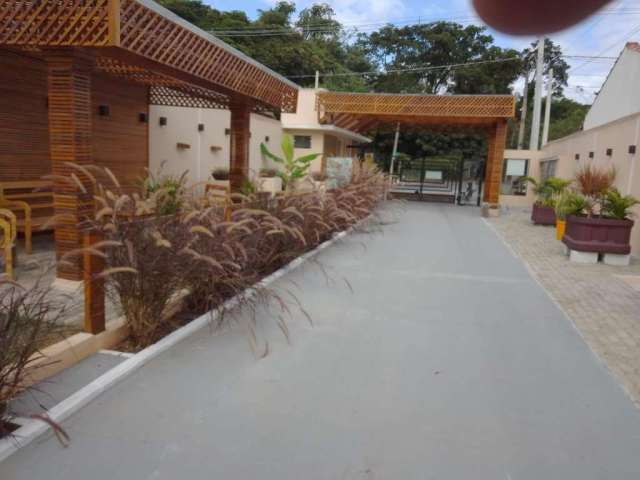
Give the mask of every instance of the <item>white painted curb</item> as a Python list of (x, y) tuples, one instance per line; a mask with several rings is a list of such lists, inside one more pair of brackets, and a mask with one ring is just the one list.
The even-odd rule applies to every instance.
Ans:
[[(85, 406), (101, 394), (136, 371), (151, 360), (204, 327), (217, 318), (219, 312), (213, 311), (199, 317), (119, 364), (79, 390), (49, 410), (47, 414), (52, 421), (60, 423)], [(226, 301), (223, 305), (226, 310), (236, 307), (243, 300), (251, 298), (257, 293), (257, 289), (266, 287), (290, 272), (338, 241), (344, 238), (361, 225), (370, 220), (370, 215), (348, 229), (338, 233), (314, 249), (296, 258), (286, 265), (263, 279), (255, 285)], [(29, 444), (52, 427), (42, 421), (31, 419), (13, 433), (13, 437), (8, 437), (0, 440), (0, 463), (21, 448)]]

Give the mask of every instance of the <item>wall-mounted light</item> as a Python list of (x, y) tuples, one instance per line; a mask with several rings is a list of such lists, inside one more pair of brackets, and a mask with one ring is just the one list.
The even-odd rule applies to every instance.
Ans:
[(109, 116), (110, 114), (110, 107), (107, 105), (99, 105), (98, 108), (98, 114), (101, 116)]
[(580, 155), (581, 154), (577, 153), (575, 155), (575, 160), (579, 160), (580, 159)]
[(138, 118), (140, 123), (147, 123), (148, 121), (148, 117), (147, 113), (142, 112), (138, 114)]
[(205, 125), (203, 123), (199, 123), (201, 124), (198, 124), (198, 131), (201, 132), (205, 130)]
[(159, 125), (162, 126), (166, 126), (167, 124), (167, 117), (162, 116), (160, 117), (159, 118)]
[(612, 155), (612, 148), (607, 148), (606, 151), (606, 156), (611, 157)]
[(225, 131), (225, 135), (229, 135), (231, 134), (231, 130), (230, 128), (226, 128)]
[(270, 137), (269, 136), (265, 136), (265, 143), (268, 143), (270, 141)]
[(628, 153), (631, 154), (635, 154), (636, 152), (636, 145), (629, 145), (628, 149)]
[(590, 152), (589, 153), (589, 158), (593, 159), (594, 157), (594, 152), (592, 151)]

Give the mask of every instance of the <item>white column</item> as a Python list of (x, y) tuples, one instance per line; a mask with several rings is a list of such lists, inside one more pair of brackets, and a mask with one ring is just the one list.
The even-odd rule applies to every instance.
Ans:
[(549, 129), (550, 125), (551, 104), (552, 100), (553, 82), (553, 69), (549, 69), (547, 88), (548, 88), (546, 101), (545, 108), (545, 116), (543, 128), (542, 146), (546, 145), (548, 142)]
[(544, 61), (544, 37), (540, 37), (538, 40), (537, 59), (536, 63), (535, 84), (534, 105), (529, 149), (533, 150), (539, 150), (540, 125), (541, 109), (542, 85), (542, 73)]

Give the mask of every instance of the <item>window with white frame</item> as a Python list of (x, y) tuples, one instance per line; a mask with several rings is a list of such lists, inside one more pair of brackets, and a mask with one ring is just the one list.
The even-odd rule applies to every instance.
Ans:
[(508, 158), (504, 160), (503, 171), (503, 175), (501, 187), (501, 194), (506, 195), (515, 195), (522, 196), (526, 195), (526, 183), (522, 180), (528, 173), (528, 169), (529, 159), (510, 159)]
[(556, 159), (550, 159), (546, 160), (542, 160), (540, 163), (540, 180), (543, 182), (549, 178), (556, 176), (556, 172), (558, 160)]
[(295, 135), (294, 138), (294, 144), (295, 148), (302, 149), (310, 149), (311, 147), (311, 136), (305, 135)]

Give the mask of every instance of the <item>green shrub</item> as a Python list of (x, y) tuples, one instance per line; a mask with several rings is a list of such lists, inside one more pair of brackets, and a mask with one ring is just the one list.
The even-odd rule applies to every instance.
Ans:
[(615, 187), (607, 190), (605, 194), (601, 212), (602, 216), (617, 219), (628, 219), (632, 214), (629, 209), (640, 202), (637, 199), (629, 195), (622, 195)]
[(556, 217), (561, 220), (566, 220), (567, 216), (580, 214), (589, 209), (589, 204), (588, 199), (576, 191), (570, 190), (566, 190), (557, 197), (555, 208)]
[(533, 184), (533, 191), (537, 198), (536, 203), (543, 206), (554, 207), (558, 198), (568, 187), (571, 183), (571, 181), (555, 177), (549, 177), (542, 182), (537, 181), (534, 177), (526, 176), (521, 180)]
[(272, 153), (264, 143), (261, 143), (261, 151), (264, 156), (283, 166), (283, 171), (277, 172), (278, 176), (282, 178), (285, 189), (290, 192), (294, 190), (296, 180), (306, 177), (312, 161), (319, 157), (320, 153), (311, 154), (295, 158), (294, 155), (294, 141), (291, 135), (285, 134), (282, 139), (281, 146), (284, 157), (280, 157)]

